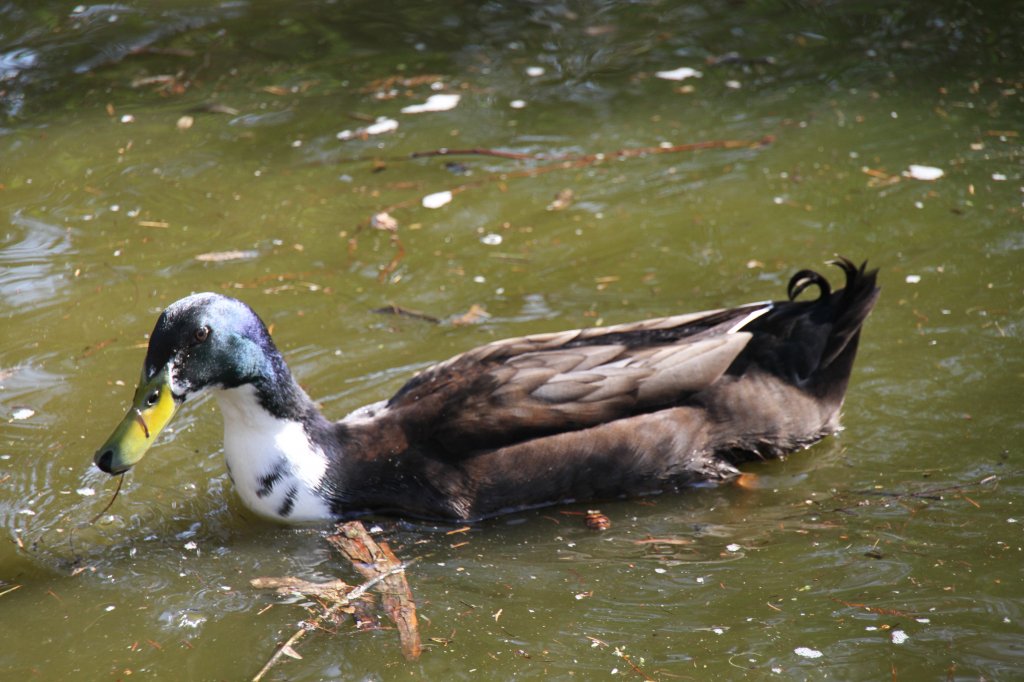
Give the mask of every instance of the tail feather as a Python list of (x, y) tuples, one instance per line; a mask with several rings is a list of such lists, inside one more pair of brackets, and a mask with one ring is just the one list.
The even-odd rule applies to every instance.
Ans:
[(819, 363), (819, 368), (826, 368), (833, 364), (843, 353), (851, 342), (855, 343), (863, 323), (877, 301), (880, 291), (876, 284), (877, 270), (866, 271), (867, 260), (858, 268), (854, 263), (844, 257), (838, 257), (829, 263), (839, 267), (845, 272), (846, 286), (832, 296), (838, 300), (830, 302), (836, 314), (832, 329)]

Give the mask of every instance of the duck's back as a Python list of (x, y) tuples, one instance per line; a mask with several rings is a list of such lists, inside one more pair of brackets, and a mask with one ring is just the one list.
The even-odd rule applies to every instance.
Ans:
[[(738, 459), (779, 455), (808, 445), (835, 431), (863, 323), (877, 299), (876, 274), (843, 259), (835, 262), (846, 274), (846, 287), (833, 293), (823, 276), (803, 270), (789, 282), (789, 300), (645, 321), (626, 325), (524, 337), (491, 343), (425, 370), (401, 389), (383, 408), (337, 424), (346, 452), (332, 478), (337, 513), (368, 509), (395, 511), (431, 517), (477, 518), (515, 509), (566, 501), (633, 495), (734, 476)], [(817, 285), (821, 296), (811, 301), (793, 300), (804, 288)]]

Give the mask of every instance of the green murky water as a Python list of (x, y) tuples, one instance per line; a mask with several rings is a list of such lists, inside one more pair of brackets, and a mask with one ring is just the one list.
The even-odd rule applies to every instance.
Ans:
[[(220, 453), (221, 422), (211, 401), (185, 409), (98, 524), (87, 524), (108, 502), (114, 483), (91, 466), (91, 454), (122, 415), (138, 374), (147, 334), (162, 307), (189, 292), (212, 289), (243, 297), (264, 316), (299, 379), (332, 417), (389, 394), (415, 369), (494, 338), (710, 308), (781, 296), (789, 274), (839, 253), (878, 265), (884, 293), (865, 333), (840, 435), (786, 461), (754, 466), (760, 489), (719, 488), (601, 506), (613, 528), (597, 534), (561, 508), (518, 514), (447, 536), (450, 527), (377, 520), (400, 557), (422, 559), (409, 571), (427, 650), (416, 663), (403, 660), (393, 631), (312, 635), (269, 679), (937, 679), (1011, 679), (1024, 666), (1024, 416), (1024, 248), (1022, 151), (1024, 83), (1021, 8), (967, 4), (615, 3), (421, 5), (389, 2), (164, 2), (100, 5), (46, 2), (0, 3), (0, 522), (0, 610), (5, 630), (0, 669), (10, 679), (249, 679), (307, 612), (247, 584), (261, 574), (357, 580), (327, 549), (318, 529), (281, 528), (250, 518), (230, 489)], [(410, 152), (445, 148), (493, 148), (530, 154), (609, 155), (575, 164), (481, 156), (409, 159)], [(491, 316), (474, 325), (434, 324), (371, 312), (389, 302), (447, 319), (479, 305)], [(613, 158), (614, 151), (703, 141), (740, 141), (735, 147)], [(454, 109), (415, 115), (399, 111), (437, 93), (462, 95)], [(398, 121), (396, 131), (342, 141), (337, 133), (367, 126), (379, 116)], [(398, 220), (397, 242), (368, 223), (382, 209)], [(911, 163), (943, 169), (935, 182), (904, 177)], [(449, 205), (424, 209), (422, 196), (455, 189)], [(703, 76), (672, 82), (654, 74), (684, 66)], [(566, 188), (574, 198), (562, 211), (547, 207)]]

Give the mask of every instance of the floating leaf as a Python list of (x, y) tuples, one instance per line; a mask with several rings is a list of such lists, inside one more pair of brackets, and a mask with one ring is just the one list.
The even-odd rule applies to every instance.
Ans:
[(453, 325), (458, 326), (478, 323), (490, 317), (490, 314), (486, 312), (485, 308), (477, 304), (472, 304), (468, 311), (452, 319), (451, 322)]
[(553, 201), (547, 205), (546, 210), (551, 211), (558, 211), (563, 210), (571, 206), (574, 200), (574, 193), (572, 189), (567, 188), (558, 192)]

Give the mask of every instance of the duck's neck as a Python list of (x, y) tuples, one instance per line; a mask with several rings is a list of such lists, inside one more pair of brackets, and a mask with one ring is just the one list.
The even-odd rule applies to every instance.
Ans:
[(239, 495), (246, 506), (259, 515), (283, 522), (296, 522), (332, 519), (329, 503), (321, 493), (328, 464), (328, 455), (313, 437), (315, 422), (323, 419), (302, 390), (291, 381), (283, 389), (270, 395), (265, 386), (256, 387), (251, 384), (215, 391), (224, 420), (224, 450), (229, 473)]

